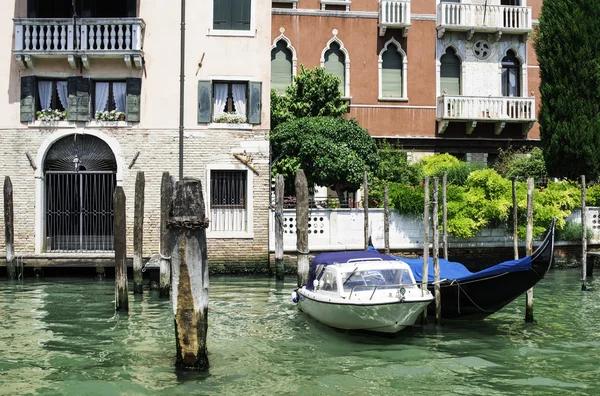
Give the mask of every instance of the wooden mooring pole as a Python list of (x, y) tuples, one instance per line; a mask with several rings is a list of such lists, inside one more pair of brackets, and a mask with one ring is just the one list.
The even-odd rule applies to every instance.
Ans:
[[(428, 278), (429, 248), (429, 215), (429, 177), (425, 177), (424, 184), (424, 210), (423, 221), (424, 225), (423, 244), (423, 258), (422, 279), (421, 288), (422, 292), (422, 296), (424, 296), (427, 290)], [(422, 320), (422, 324), (427, 324), (427, 309), (425, 309), (423, 313)]]
[(128, 311), (128, 294), (126, 242), (126, 199), (122, 186), (116, 186), (113, 198), (114, 214), (114, 239), (115, 261), (115, 309), (117, 312), (122, 311)]
[(304, 170), (300, 169), (296, 173), (295, 185), (296, 193), (296, 204), (297, 248), (297, 274), (298, 276), (297, 283), (299, 287), (306, 285), (309, 271), (309, 265), (308, 230), (309, 213), (308, 202), (308, 185)]
[[(534, 178), (529, 178), (527, 182), (528, 183), (527, 200), (527, 211), (526, 246), (526, 255), (529, 256), (533, 253), (533, 212), (534, 190)], [(526, 309), (525, 322), (534, 322), (533, 309), (533, 288), (530, 288), (526, 293)]]
[(519, 257), (518, 246), (518, 209), (516, 191), (517, 190), (516, 185), (516, 178), (512, 178), (512, 191), (513, 213), (513, 236), (514, 258), (516, 261)]
[(275, 187), (275, 202), (276, 206), (274, 218), (275, 218), (274, 224), (275, 232), (275, 258), (276, 280), (284, 280), (284, 270), (283, 255), (284, 251), (283, 238), (284, 234), (283, 219), (283, 210), (284, 188), (284, 177), (279, 173), (276, 178)]
[(163, 172), (161, 182), (161, 212), (160, 223), (160, 256), (159, 291), (159, 296), (164, 298), (169, 297), (171, 286), (171, 262), (169, 240), (169, 232), (167, 228), (167, 223), (173, 195), (173, 182), (170, 176), (169, 172)]
[(587, 264), (587, 217), (586, 194), (586, 184), (585, 175), (582, 175), (581, 178), (581, 193), (582, 199), (581, 212), (582, 234), (582, 260), (581, 283), (581, 290), (586, 290)]
[(14, 241), (14, 218), (13, 195), (13, 189), (11, 180), (9, 176), (5, 176), (3, 192), (4, 206), (5, 234), (6, 255), (7, 277), (12, 280), (17, 279), (17, 271), (15, 258)]
[(207, 258), (206, 229), (208, 222), (206, 218), (205, 206), (200, 179), (184, 178), (176, 183), (174, 199), (172, 205), (172, 213), (167, 222), (169, 232), (172, 279), (172, 301), (173, 305), (177, 354), (176, 359), (176, 367), (193, 370), (207, 370), (209, 366), (206, 341), (208, 326), (208, 292), (209, 282)]
[(385, 254), (390, 254), (389, 228), (390, 217), (389, 206), (388, 188), (388, 184), (386, 182), (384, 189), (384, 250)]
[(364, 250), (368, 249), (369, 243), (369, 197), (368, 180), (368, 176), (367, 171), (365, 168), (363, 178), (363, 186), (364, 194), (363, 199), (364, 221)]
[(443, 258), (448, 260), (448, 235), (447, 228), (448, 230), (447, 223), (447, 172), (443, 172), (442, 181), (442, 210), (443, 232), (442, 240), (443, 250)]
[(439, 251), (439, 223), (438, 214), (439, 210), (438, 199), (438, 177), (434, 177), (433, 196), (433, 209), (432, 213), (433, 229), (433, 256), (434, 278), (434, 288), (436, 312), (436, 324), (441, 324), (441, 304), (440, 281)]
[(144, 216), (144, 207), (145, 177), (144, 172), (138, 171), (136, 176), (134, 210), (133, 248), (134, 252), (133, 259), (134, 294), (143, 294), (143, 276), (142, 272), (143, 256), (143, 238)]

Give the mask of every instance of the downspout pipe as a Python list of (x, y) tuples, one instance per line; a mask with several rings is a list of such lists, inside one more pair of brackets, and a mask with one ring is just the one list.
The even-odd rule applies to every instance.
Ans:
[(186, 6), (185, 0), (181, 0), (181, 38), (180, 43), (181, 47), (180, 50), (180, 100), (179, 123), (179, 180), (183, 180), (183, 159), (184, 153), (183, 149), (184, 127), (184, 94), (185, 72), (185, 12)]

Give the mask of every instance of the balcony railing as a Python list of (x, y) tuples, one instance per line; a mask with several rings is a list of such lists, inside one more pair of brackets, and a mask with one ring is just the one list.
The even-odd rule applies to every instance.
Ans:
[(438, 35), (441, 39), (445, 31), (466, 31), (472, 34), (476, 32), (516, 34), (529, 34), (532, 30), (532, 16), (530, 7), (516, 6), (502, 6), (473, 4), (451, 3), (439, 3), (437, 13), (437, 23)]
[[(83, 18), (74, 20), (70, 18), (64, 19), (14, 19), (15, 32), (14, 53), (21, 62), (35, 56), (43, 57), (60, 56), (81, 56), (85, 66), (88, 56), (96, 56), (100, 55), (111, 57), (131, 56), (138, 57), (142, 56), (144, 21), (140, 18)], [(133, 62), (137, 64), (137, 58)]]
[(443, 133), (450, 121), (456, 121), (467, 122), (467, 133), (471, 133), (477, 124), (477, 122), (491, 122), (496, 123), (496, 134), (500, 133), (507, 122), (512, 123), (524, 123), (524, 133), (529, 130), (536, 119), (536, 113), (535, 98), (509, 97), (486, 97), (452, 96), (444, 95), (438, 97), (437, 110), (437, 118), (440, 123), (438, 126), (438, 133)]
[(410, 0), (380, 0), (379, 7), (379, 20), (380, 36), (384, 35), (387, 28), (397, 28), (404, 29), (403, 35), (406, 37), (408, 30), (411, 25), (411, 19)]

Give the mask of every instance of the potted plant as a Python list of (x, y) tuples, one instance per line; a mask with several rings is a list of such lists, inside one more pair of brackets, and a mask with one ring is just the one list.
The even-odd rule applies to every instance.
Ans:
[(62, 121), (66, 120), (67, 116), (67, 110), (48, 109), (44, 109), (36, 112), (36, 119), (42, 122), (55, 122)]
[(125, 121), (125, 113), (117, 110), (112, 110), (110, 111), (97, 111), (95, 115), (95, 119), (98, 121), (114, 121), (112, 122), (121, 121)]
[(213, 121), (216, 123), (224, 123), (235, 124), (246, 123), (247, 120), (246, 117), (235, 113), (225, 112), (219, 115), (220, 116), (215, 117)]

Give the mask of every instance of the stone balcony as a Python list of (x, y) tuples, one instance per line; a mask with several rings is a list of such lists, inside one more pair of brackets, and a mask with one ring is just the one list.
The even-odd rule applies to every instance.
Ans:
[(379, 35), (383, 36), (388, 28), (393, 29), (403, 29), (403, 36), (406, 37), (411, 24), (411, 19), (410, 0), (380, 0), (379, 5), (379, 18), (378, 22), (379, 30)]
[(33, 68), (35, 58), (65, 58), (74, 70), (77, 66), (76, 58), (79, 58), (86, 69), (90, 69), (90, 59), (97, 58), (122, 58), (128, 67), (142, 68), (144, 21), (140, 18), (66, 18), (62, 19), (20, 18), (14, 20), (14, 26), (15, 32), (13, 53), (22, 68)]
[(532, 30), (532, 14), (531, 7), (519, 6), (505, 6), (474, 4), (452, 3), (439, 3), (437, 10), (437, 22), (438, 38), (442, 38), (446, 31), (466, 32), (469, 41), (475, 33), (490, 33), (495, 34), (497, 40), (504, 34), (524, 35), (524, 40), (528, 38)]
[(464, 96), (452, 96), (444, 95), (439, 97), (438, 96), (436, 117), (438, 122), (438, 133), (443, 134), (450, 122), (466, 122), (466, 133), (471, 134), (479, 122), (494, 123), (494, 131), (497, 136), (502, 132), (507, 123), (518, 123), (522, 124), (522, 131), (525, 136), (536, 120), (536, 113), (535, 98), (513, 97), (486, 97)]

